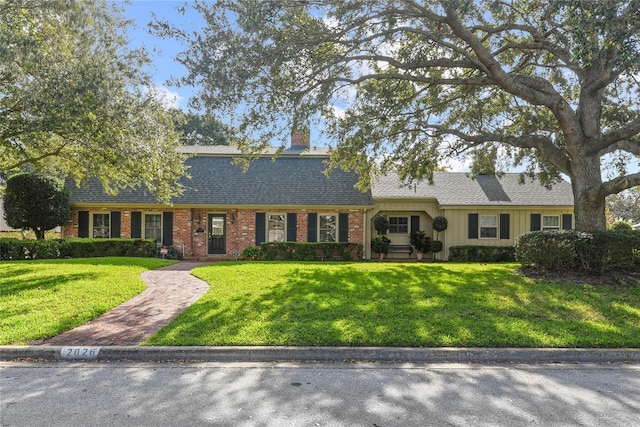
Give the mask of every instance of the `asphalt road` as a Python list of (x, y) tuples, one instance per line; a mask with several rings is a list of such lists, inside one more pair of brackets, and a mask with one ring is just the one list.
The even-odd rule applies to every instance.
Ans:
[(29, 363), (0, 362), (0, 426), (187, 426), (210, 425), (239, 426), (453, 426), (511, 426), (532, 425), (555, 426), (640, 426), (640, 365), (463, 365), (459, 364), (409, 365), (374, 363), (304, 364), (232, 363), (71, 363), (67, 362)]

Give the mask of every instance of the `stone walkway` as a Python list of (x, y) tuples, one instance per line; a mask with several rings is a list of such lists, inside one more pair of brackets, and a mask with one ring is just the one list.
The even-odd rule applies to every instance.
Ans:
[(209, 263), (195, 262), (183, 262), (176, 264), (142, 273), (141, 277), (148, 286), (142, 293), (99, 317), (81, 326), (44, 341), (41, 345), (60, 346), (69, 346), (74, 345), (83, 346), (138, 345), (164, 326), (207, 292), (209, 285), (205, 282), (191, 275), (189, 271), (196, 267), (207, 265)]

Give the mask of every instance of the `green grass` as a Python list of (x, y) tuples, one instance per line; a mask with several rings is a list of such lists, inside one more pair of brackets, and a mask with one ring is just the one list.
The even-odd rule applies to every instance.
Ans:
[(51, 337), (85, 323), (138, 294), (145, 289), (145, 285), (139, 276), (143, 271), (171, 264), (172, 262), (156, 259), (130, 258), (87, 258), (89, 259), (0, 262), (0, 345), (14, 344), (19, 345)]
[(640, 285), (621, 287), (535, 282), (514, 273), (516, 265), (495, 264), (297, 263), (218, 263), (194, 270), (194, 274), (210, 283), (211, 287), (207, 294), (146, 343), (154, 345), (310, 345), (391, 346), (584, 347), (640, 347)]

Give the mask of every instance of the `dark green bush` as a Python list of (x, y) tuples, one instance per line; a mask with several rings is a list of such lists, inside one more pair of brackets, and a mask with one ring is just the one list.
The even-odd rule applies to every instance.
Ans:
[(470, 245), (468, 246), (455, 246), (450, 248), (450, 254), (448, 260), (455, 262), (511, 262), (515, 261), (515, 248), (512, 246), (480, 246)]
[[(155, 257), (160, 258), (172, 260), (181, 260), (183, 259), (183, 255), (176, 248), (172, 247), (166, 248), (167, 249), (167, 253), (166, 254), (162, 254), (161, 250), (164, 248), (158, 247), (157, 246), (155, 253)], [(154, 245), (155, 247), (155, 242)]]
[(58, 240), (33, 240), (11, 239), (0, 239), (0, 260), (21, 260), (44, 259), (56, 258), (60, 257), (60, 244)]
[(640, 269), (640, 232), (601, 232), (589, 233), (573, 231), (536, 231), (520, 236), (516, 245), (516, 258), (524, 267), (532, 267), (542, 270), (558, 272), (564, 272), (574, 270), (599, 275), (615, 269), (628, 271)]
[(255, 260), (260, 259), (263, 257), (263, 252), (261, 248), (259, 247), (252, 246), (245, 248), (242, 252), (242, 258)]
[(103, 257), (112, 256), (153, 257), (156, 252), (156, 245), (153, 240), (131, 239), (97, 239), (73, 238), (72, 239), (36, 240), (0, 239), (0, 260), (19, 260), (38, 259), (71, 258)]
[(273, 260), (302, 261), (330, 260), (343, 261), (360, 260), (362, 257), (363, 249), (362, 245), (353, 243), (308, 243), (286, 242), (270, 242), (261, 244), (262, 253), (263, 251), (265, 260)]

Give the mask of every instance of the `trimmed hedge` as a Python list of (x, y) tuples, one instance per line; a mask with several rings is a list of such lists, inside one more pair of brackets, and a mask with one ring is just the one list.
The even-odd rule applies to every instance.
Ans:
[(454, 262), (511, 262), (515, 261), (515, 248), (512, 246), (490, 246), (468, 245), (466, 246), (454, 246), (450, 248), (450, 252), (448, 260)]
[(111, 256), (152, 257), (156, 254), (156, 242), (149, 239), (101, 239), (73, 238), (72, 239), (38, 240), (0, 239), (0, 260), (24, 260), (39, 259), (72, 258), (102, 257)]
[(569, 230), (565, 231), (537, 231), (528, 233), (519, 237), (516, 246), (516, 259), (525, 267), (531, 267), (543, 270), (558, 272), (575, 270), (597, 275), (616, 269), (630, 271), (640, 270), (640, 232), (598, 232), (590, 233)]
[(261, 244), (261, 249), (266, 260), (308, 261), (326, 260), (347, 261), (358, 260), (362, 259), (363, 249), (362, 245), (353, 243), (308, 243), (286, 242), (269, 242)]

